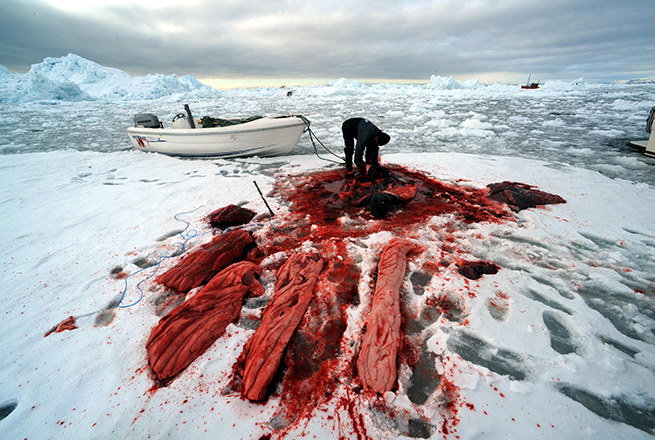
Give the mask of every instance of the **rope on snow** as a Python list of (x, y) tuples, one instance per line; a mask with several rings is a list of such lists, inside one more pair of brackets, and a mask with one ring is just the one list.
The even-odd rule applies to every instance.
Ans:
[[(143, 268), (131, 274), (125, 278), (125, 287), (116, 306), (118, 308), (126, 308), (131, 307), (139, 303), (143, 299), (144, 294), (141, 288), (141, 284), (154, 276), (158, 271), (162, 262), (166, 259), (181, 255), (185, 252), (187, 243), (192, 239), (212, 232), (211, 230), (200, 235), (196, 229), (187, 230), (191, 224), (185, 220), (178, 218), (178, 216), (193, 213), (205, 205), (200, 205), (200, 206), (190, 211), (175, 214), (174, 218), (178, 221), (185, 223), (185, 227), (179, 234), (184, 241), (174, 243), (174, 246), (181, 245), (181, 249), (179, 253), (173, 253), (167, 256), (161, 257), (156, 264)], [(155, 266), (157, 267), (152, 273), (137, 284), (137, 288), (140, 293), (139, 299), (132, 303), (127, 305), (121, 305), (125, 297), (128, 287), (128, 282), (129, 278)]]
[[(314, 148), (315, 153), (319, 159), (327, 161), (334, 163), (341, 164), (345, 162), (345, 158), (339, 156), (326, 147), (315, 134), (312, 130), (310, 126), (310, 121), (305, 117), (301, 115), (293, 115), (298, 117), (304, 121), (306, 125), (306, 128), (304, 132), (308, 133), (311, 141)], [(341, 161), (336, 161), (331, 159), (320, 157), (316, 144), (317, 142), (328, 152), (340, 160)]]

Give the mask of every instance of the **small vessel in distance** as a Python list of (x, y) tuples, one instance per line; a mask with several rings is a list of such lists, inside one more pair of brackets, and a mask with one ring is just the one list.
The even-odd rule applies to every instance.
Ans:
[(531, 73), (528, 78), (528, 80), (526, 84), (521, 86), (522, 89), (538, 89), (539, 87), (539, 82), (534, 83), (530, 83), (530, 81)]

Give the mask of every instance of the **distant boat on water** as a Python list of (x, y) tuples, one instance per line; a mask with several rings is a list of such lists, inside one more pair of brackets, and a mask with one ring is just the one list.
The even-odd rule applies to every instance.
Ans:
[(538, 89), (539, 87), (539, 82), (534, 83), (530, 83), (531, 74), (530, 74), (527, 81), (526, 85), (522, 85), (521, 88), (524, 89)]

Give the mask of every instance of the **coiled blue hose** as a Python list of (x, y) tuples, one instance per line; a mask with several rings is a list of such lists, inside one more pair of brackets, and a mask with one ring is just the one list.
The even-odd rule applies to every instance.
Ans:
[[(156, 275), (160, 267), (162, 262), (166, 259), (181, 255), (185, 252), (187, 243), (192, 239), (212, 232), (211, 230), (207, 232), (200, 234), (194, 229), (187, 230), (190, 226), (189, 222), (178, 217), (179, 216), (193, 213), (205, 205), (202, 205), (193, 210), (176, 214), (173, 216), (176, 220), (184, 223), (185, 227), (179, 234), (184, 241), (174, 243), (175, 246), (180, 245), (181, 249), (179, 253), (173, 253), (167, 256), (161, 257), (156, 264), (143, 268), (131, 274), (125, 278), (125, 287), (123, 291), (116, 307), (121, 308), (126, 308), (131, 307), (139, 303), (143, 299), (144, 294), (141, 288), (141, 284)], [(124, 305), (121, 304), (125, 298), (128, 288), (128, 281), (130, 278), (155, 266), (157, 267), (151, 274), (139, 282), (136, 286), (140, 293), (139, 299), (130, 304)]]

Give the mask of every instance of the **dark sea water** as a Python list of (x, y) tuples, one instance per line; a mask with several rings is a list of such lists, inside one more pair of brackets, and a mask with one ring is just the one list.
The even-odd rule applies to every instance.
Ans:
[[(350, 117), (366, 117), (392, 136), (392, 140), (380, 153), (419, 152), (450, 152), (530, 158), (597, 171), (608, 177), (655, 185), (654, 160), (627, 146), (629, 140), (647, 139), (645, 128), (648, 112), (655, 103), (655, 85), (585, 85), (577, 88), (559, 89), (520, 90), (517, 86), (494, 85), (472, 90), (430, 90), (422, 86), (389, 84), (353, 89), (336, 89), (332, 87), (300, 87), (289, 97), (284, 89), (255, 89), (226, 91), (217, 99), (188, 102), (196, 116), (240, 117), (257, 114), (302, 114), (310, 120), (312, 130), (326, 147), (338, 154), (342, 153), (341, 122)], [(185, 103), (171, 98), (142, 101), (43, 102), (2, 105), (3, 119), (0, 123), (0, 154), (27, 153), (66, 149), (109, 153), (132, 148), (124, 129), (132, 124), (132, 115), (141, 112), (155, 113), (167, 124), (182, 110)], [(306, 133), (292, 154), (314, 154), (314, 147)]]

